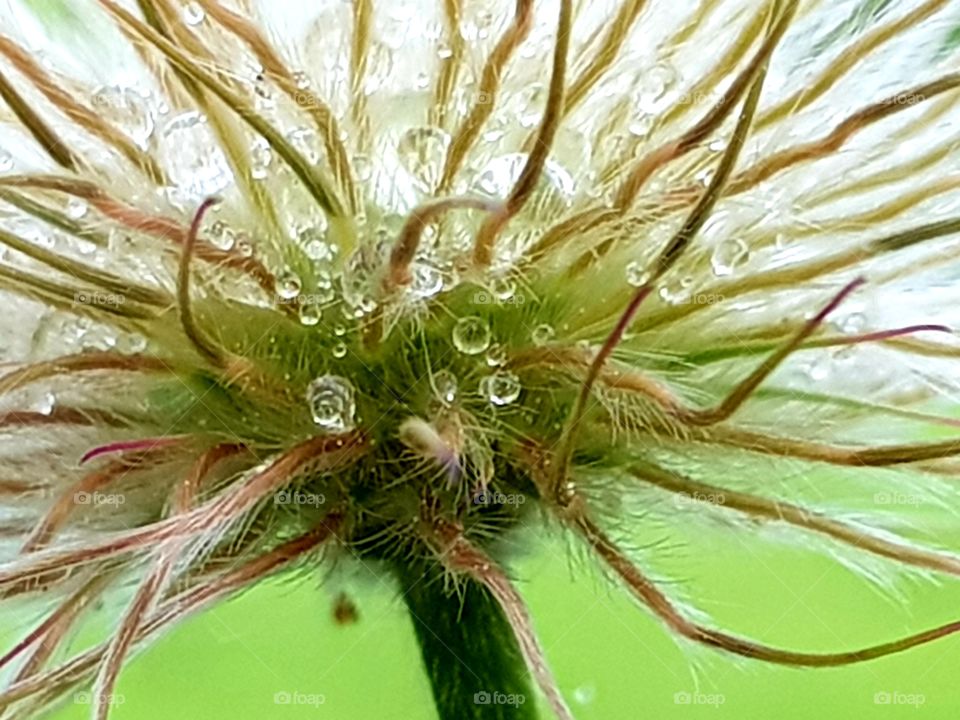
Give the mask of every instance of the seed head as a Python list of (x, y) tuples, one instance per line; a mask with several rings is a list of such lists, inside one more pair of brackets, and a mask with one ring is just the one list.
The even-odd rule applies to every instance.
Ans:
[[(31, 717), (77, 687), (92, 686), (95, 720), (105, 720), (118, 675), (131, 654), (186, 617), (279, 572), (341, 564), (372, 567), (400, 580), (405, 596), (426, 576), (446, 579), (436, 597), (482, 609), (509, 629), (502, 655), (518, 657), (557, 717), (571, 718), (509, 570), (511, 540), (526, 528), (561, 527), (674, 636), (724, 652), (779, 665), (825, 667), (866, 661), (939, 639), (960, 628), (956, 622), (855, 650), (807, 651), (769, 646), (689, 613), (695, 602), (651, 577), (648, 554), (624, 549), (637, 496), (677, 525), (722, 519), (748, 543), (787, 526), (798, 540), (893, 575), (903, 568), (956, 576), (960, 562), (926, 526), (927, 543), (903, 524), (893, 533), (868, 498), (896, 477), (897, 492), (956, 511), (956, 493), (946, 483), (960, 451), (955, 338), (959, 184), (951, 165), (960, 81), (949, 23), (959, 19), (945, 0), (896, 4), (729, 0), (721, 3), (551, 0), (257, 3), (246, 0), (96, 0), (72, 9), (96, 42), (69, 33), (17, 3), (0, 10), (0, 290), (3, 294), (0, 447), (9, 477), (0, 476), (0, 604), (45, 601), (50, 611), (0, 658), (0, 710)], [(875, 492), (846, 511), (800, 499), (786, 477), (830, 485), (841, 473)], [(103, 642), (72, 657), (58, 652), (100, 599), (118, 605), (117, 622)], [(472, 702), (433, 674), (439, 713), (447, 719)], [(360, 618), (349, 597), (339, 596), (334, 617), (343, 624)]]

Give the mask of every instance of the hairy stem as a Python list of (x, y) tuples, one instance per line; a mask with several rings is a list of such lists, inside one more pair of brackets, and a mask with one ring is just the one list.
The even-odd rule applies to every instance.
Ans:
[(444, 584), (444, 570), (438, 564), (403, 564), (396, 566), (404, 591), (403, 598), (410, 613), (425, 668), (431, 684), (439, 720), (536, 720), (535, 695), (522, 654), (510, 624), (498, 603), (486, 589), (473, 580), (467, 580), (458, 593), (451, 594)]

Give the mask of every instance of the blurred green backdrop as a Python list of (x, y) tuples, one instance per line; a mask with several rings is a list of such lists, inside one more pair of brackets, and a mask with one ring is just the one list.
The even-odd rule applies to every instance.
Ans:
[[(960, 717), (957, 669), (960, 659), (960, 636), (897, 656), (846, 669), (796, 670), (725, 657), (708, 650), (681, 647), (615, 585), (585, 564), (570, 568), (564, 545), (530, 538), (539, 548), (516, 566), (514, 573), (530, 604), (548, 657), (578, 720), (631, 720), (635, 718), (789, 719), (868, 718), (918, 718), (936, 720)], [(185, 623), (136, 660), (121, 677), (113, 720), (193, 719), (216, 720), (327, 718), (350, 720), (432, 720), (436, 718), (409, 624), (396, 590), (370, 576), (355, 595), (360, 611), (359, 623), (338, 627), (331, 617), (331, 594), (319, 587), (320, 575), (295, 582), (272, 582)], [(743, 545), (738, 533), (714, 533), (698, 529), (699, 554), (678, 553), (688, 594), (722, 626), (774, 644), (809, 650), (839, 650), (879, 642), (960, 616), (960, 588), (923, 582), (903, 587), (909, 608), (837, 564), (798, 547), (781, 547), (774, 553), (757, 553)], [(85, 695), (71, 697), (56, 719), (88, 718)], [(277, 704), (277, 693), (291, 693), (291, 704)]]

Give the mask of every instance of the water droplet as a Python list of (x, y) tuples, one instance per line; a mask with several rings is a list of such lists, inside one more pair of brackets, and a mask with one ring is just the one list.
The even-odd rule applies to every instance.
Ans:
[(342, 377), (334, 375), (323, 375), (312, 381), (307, 388), (306, 399), (315, 423), (326, 431), (336, 433), (346, 432), (354, 427), (356, 409), (354, 388), (350, 381)]
[(480, 393), (487, 398), (490, 403), (497, 406), (506, 406), (517, 400), (521, 391), (521, 385), (518, 377), (513, 372), (498, 371), (482, 379), (480, 385)]
[(652, 277), (647, 264), (640, 261), (631, 261), (626, 268), (626, 277), (629, 284), (635, 287), (640, 287), (648, 283)]
[(211, 224), (208, 236), (210, 243), (221, 250), (228, 251), (234, 247), (236, 237), (234, 231), (222, 221), (218, 220)]
[(679, 280), (666, 284), (660, 288), (659, 293), (660, 298), (665, 302), (672, 305), (678, 305), (687, 303), (690, 299), (693, 282), (693, 278), (689, 276), (685, 276)]
[(412, 266), (412, 281), (409, 288), (411, 293), (417, 297), (423, 299), (432, 297), (441, 291), (443, 287), (443, 277), (440, 271), (436, 268), (425, 263), (417, 263)]
[(287, 139), (299, 153), (303, 155), (309, 164), (316, 164), (320, 161), (321, 155), (319, 141), (316, 132), (310, 128), (301, 126), (294, 128), (287, 133)]
[(80, 198), (72, 197), (67, 202), (66, 211), (68, 216), (73, 219), (82, 219), (87, 213), (89, 208), (88, 203)]
[(732, 238), (721, 241), (715, 248), (711, 258), (711, 263), (715, 276), (728, 276), (733, 274), (735, 270), (742, 266), (749, 260), (750, 252), (745, 242), (739, 239)]
[(653, 67), (644, 70), (640, 86), (636, 92), (635, 97), (636, 105), (643, 111), (647, 113), (657, 113), (668, 99), (668, 94), (677, 82), (678, 78), (675, 69), (666, 63), (659, 63)]
[(535, 345), (542, 346), (552, 341), (556, 334), (554, 328), (548, 324), (540, 324), (532, 331), (532, 339)]
[(307, 74), (303, 71), (293, 71), (292, 77), (297, 88), (303, 90), (310, 87), (310, 80)]
[(491, 293), (499, 300), (503, 302), (507, 302), (513, 299), (516, 293), (516, 282), (512, 279), (508, 277), (499, 277), (494, 279), (490, 286)]
[(250, 150), (251, 176), (255, 179), (263, 179), (267, 177), (269, 173), (269, 167), (272, 161), (272, 150), (269, 144), (262, 138), (257, 138), (252, 144)]
[(144, 149), (155, 128), (155, 121), (147, 100), (134, 89), (116, 86), (103, 86), (95, 90), (91, 98), (91, 103), (96, 112), (112, 125), (122, 131), (140, 147)]
[(823, 355), (810, 363), (807, 367), (807, 373), (810, 378), (815, 381), (822, 381), (830, 376), (832, 369), (832, 358), (828, 355)]
[(596, 687), (592, 683), (583, 685), (575, 689), (573, 693), (574, 700), (581, 705), (588, 705), (592, 703), (596, 696)]
[(338, 342), (333, 346), (332, 350), (332, 354), (335, 358), (339, 359), (345, 357), (347, 353), (347, 348), (346, 344), (342, 342)]
[(203, 22), (206, 16), (205, 12), (198, 2), (192, 1), (184, 5), (183, 14), (184, 21), (189, 25), (195, 26)]
[(46, 415), (50, 415), (54, 410), (56, 406), (56, 399), (53, 393), (45, 392), (38, 399), (35, 405), (35, 410), (40, 413)]
[(858, 312), (854, 312), (840, 319), (836, 324), (837, 327), (842, 333), (851, 335), (862, 334), (867, 324), (867, 318), (865, 314)]
[(507, 359), (507, 351), (505, 347), (498, 343), (490, 347), (486, 355), (486, 362), (489, 367), (498, 367), (503, 365)]
[(438, 182), (450, 143), (450, 135), (437, 127), (426, 126), (413, 128), (404, 133), (398, 144), (398, 154), (401, 163), (414, 179), (423, 191), (432, 191)]
[(277, 275), (275, 279), (275, 292), (280, 298), (289, 300), (300, 294), (302, 287), (301, 277), (291, 270), (287, 269)]
[(320, 306), (314, 303), (301, 303), (298, 309), (298, 315), (300, 323), (305, 326), (310, 327), (316, 326), (321, 321), (322, 313)]
[(235, 242), (236, 251), (243, 257), (252, 257), (254, 254), (254, 244), (252, 239), (246, 232), (241, 232), (236, 235)]
[(357, 179), (361, 182), (367, 182), (371, 179), (373, 172), (373, 167), (369, 157), (363, 154), (357, 154), (352, 157), (351, 163), (352, 168)]
[(205, 197), (219, 193), (230, 183), (232, 174), (225, 158), (203, 115), (197, 112), (186, 112), (171, 118), (164, 127), (163, 134), (164, 151), (162, 155), (168, 176), (174, 185), (192, 194)]
[(630, 122), (627, 127), (628, 131), (633, 135), (637, 137), (643, 138), (649, 135), (653, 128), (656, 117), (653, 113), (641, 112), (634, 118)]
[[(553, 160), (547, 160), (537, 182), (535, 190), (527, 204), (536, 217), (547, 217), (555, 215), (570, 206), (575, 190), (575, 183), (569, 172), (561, 165)], [(485, 165), (477, 175), (474, 184), (477, 191), (490, 197), (501, 199), (508, 197), (526, 165), (528, 156), (523, 153), (513, 153), (494, 158)]]
[(546, 102), (547, 90), (544, 84), (535, 82), (528, 85), (521, 90), (517, 97), (517, 119), (522, 128), (532, 129), (540, 123)]
[(453, 329), (452, 337), (454, 346), (461, 352), (468, 355), (476, 355), (482, 353), (489, 347), (491, 339), (491, 331), (487, 322), (482, 318), (475, 316), (470, 316), (459, 319)]
[(441, 370), (433, 375), (433, 385), (438, 397), (442, 403), (449, 406), (455, 402), (459, 391), (457, 378), (454, 374), (446, 370)]

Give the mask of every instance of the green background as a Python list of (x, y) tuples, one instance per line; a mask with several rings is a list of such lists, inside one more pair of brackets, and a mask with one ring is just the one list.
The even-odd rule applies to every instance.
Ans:
[[(533, 529), (523, 537), (529, 551), (512, 570), (531, 607), (541, 639), (569, 704), (578, 720), (650, 718), (960, 718), (960, 690), (957, 686), (960, 637), (855, 667), (820, 670), (783, 669), (679, 644), (653, 619), (566, 542), (541, 538)], [(360, 568), (354, 594), (361, 614), (357, 624), (338, 627), (331, 619), (332, 594), (322, 587), (322, 572), (288, 581), (273, 581), (187, 621), (140, 656), (126, 669), (118, 688), (124, 703), (114, 707), (113, 720), (311, 718), (432, 720), (436, 717), (398, 589), (380, 576)], [(683, 569), (683, 590), (721, 626), (770, 643), (807, 650), (840, 650), (887, 640), (960, 617), (960, 589), (923, 580), (897, 586), (903, 597), (879, 590), (836, 563), (799, 545), (758, 551), (745, 533), (706, 526), (693, 529), (686, 548), (658, 548), (653, 555), (668, 555)], [(277, 705), (273, 698), (278, 691), (325, 696), (323, 705)], [(90, 707), (71, 698), (56, 718), (86, 718)]]

